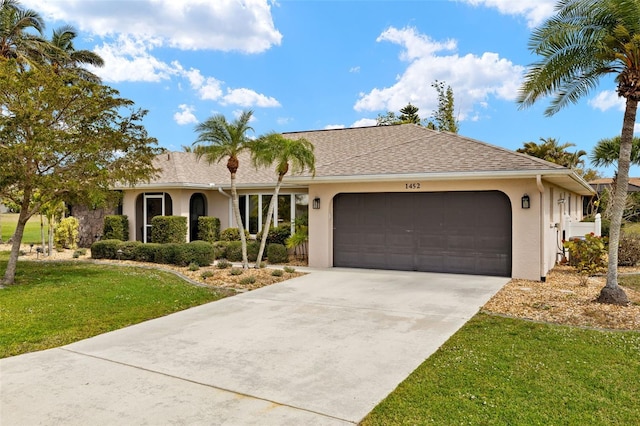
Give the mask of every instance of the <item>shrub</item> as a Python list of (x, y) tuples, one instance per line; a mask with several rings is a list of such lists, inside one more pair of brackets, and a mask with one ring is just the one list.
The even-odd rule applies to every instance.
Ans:
[(94, 259), (117, 259), (117, 251), (120, 247), (122, 243), (120, 240), (99, 240), (101, 241), (94, 242), (91, 247), (91, 257)]
[(281, 263), (286, 263), (288, 260), (288, 251), (286, 247), (282, 244), (276, 243), (272, 243), (267, 246), (267, 256), (268, 262), (272, 264)]
[(221, 259), (216, 263), (216, 267), (219, 269), (226, 269), (232, 266), (231, 262), (225, 259)]
[(286, 266), (283, 268), (284, 272), (290, 273), (294, 273), (295, 272), (295, 268), (288, 266)]
[(242, 256), (241, 241), (231, 241), (227, 243), (226, 252), (226, 259), (232, 262), (238, 262), (242, 261)]
[(242, 274), (243, 273), (243, 269), (241, 268), (231, 268), (230, 273), (230, 275), (234, 276), (238, 276)]
[(76, 249), (79, 238), (79, 221), (74, 217), (68, 217), (61, 220), (54, 230), (54, 247), (59, 250), (66, 248), (67, 249)]
[(134, 247), (134, 260), (142, 262), (154, 262), (156, 257), (156, 252), (160, 245), (156, 243), (142, 243)]
[(197, 271), (200, 267), (197, 263), (193, 262), (189, 264), (188, 269), (190, 271)]
[(620, 237), (618, 255), (618, 266), (635, 266), (640, 260), (640, 237), (636, 236), (628, 235), (621, 235)]
[(278, 269), (271, 271), (271, 275), (277, 277), (282, 277), (283, 275), (283, 270)]
[(204, 241), (211, 243), (218, 241), (220, 238), (220, 220), (215, 217), (202, 216), (198, 218), (198, 239)]
[(239, 282), (241, 285), (245, 285), (254, 284), (256, 281), (256, 277), (253, 275), (249, 275), (247, 276), (242, 278)]
[(228, 244), (228, 242), (226, 241), (217, 241), (213, 243), (213, 244), (215, 256), (216, 259), (222, 259), (226, 258), (226, 252)]
[(136, 255), (137, 249), (140, 246), (144, 244), (139, 241), (124, 241), (119, 246), (119, 250), (122, 250), (122, 253), (120, 255), (120, 259), (125, 260), (138, 260)]
[(115, 239), (123, 241), (127, 241), (129, 238), (129, 226), (128, 217), (125, 215), (108, 215), (104, 217), (103, 234), (103, 239)]
[(569, 250), (569, 264), (580, 271), (589, 275), (593, 275), (603, 270), (607, 265), (606, 257), (607, 253), (607, 245), (608, 239), (605, 237), (599, 237), (591, 233), (582, 238), (575, 238), (564, 243), (565, 248)]
[[(273, 227), (269, 229), (266, 242), (268, 246), (268, 244), (280, 244), (285, 245), (287, 240), (291, 235), (291, 224), (282, 224), (277, 227)], [(260, 234), (256, 235), (256, 240), (261, 241), (262, 236), (260, 232)]]
[[(221, 232), (220, 235), (220, 240), (225, 241), (241, 241), (239, 230), (238, 228), (227, 228)], [(249, 231), (245, 229), (245, 233), (246, 239), (249, 239), (250, 237)]]
[(151, 222), (151, 238), (153, 242), (162, 244), (175, 243), (183, 243), (186, 241), (187, 231), (187, 218), (182, 216), (154, 216)]
[(208, 278), (212, 277), (214, 275), (213, 271), (207, 270), (208, 271), (203, 271), (201, 274), (201, 278), (205, 280)]
[(180, 244), (172, 243), (158, 244), (154, 254), (154, 262), (162, 264), (176, 264), (176, 255), (179, 250)]
[(214, 248), (212, 244), (204, 241), (194, 241), (192, 242), (178, 245), (175, 254), (174, 263), (180, 266), (185, 266), (194, 263), (200, 266), (207, 266), (214, 262)]

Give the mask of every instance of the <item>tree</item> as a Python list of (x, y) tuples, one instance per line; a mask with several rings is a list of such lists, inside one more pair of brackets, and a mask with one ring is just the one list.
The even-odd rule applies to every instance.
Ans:
[(573, 152), (569, 152), (568, 149), (576, 145), (568, 142), (561, 145), (555, 138), (540, 138), (541, 143), (529, 142), (524, 143), (522, 148), (516, 149), (517, 152), (540, 158), (553, 163), (561, 165), (565, 167), (574, 169), (579, 167), (580, 165), (584, 165), (584, 161), (580, 158), (587, 155), (586, 151), (580, 150)]
[(618, 96), (624, 98), (626, 103), (622, 126), (618, 165), (617, 188), (614, 195), (609, 241), (608, 269), (606, 283), (598, 298), (599, 302), (625, 305), (629, 303), (628, 295), (618, 286), (617, 269), (621, 222), (627, 194), (632, 141), (640, 91), (640, 0), (560, 0), (556, 6), (555, 14), (532, 32), (529, 44), (530, 50), (541, 57), (539, 61), (531, 65), (527, 71), (517, 99), (521, 107), (527, 107), (550, 94), (554, 96), (545, 113), (549, 117), (571, 103), (575, 103), (597, 86), (600, 79), (610, 74), (615, 75)]
[[(38, 13), (30, 9), (25, 9), (20, 6), (18, 0), (0, 0), (0, 58), (7, 60), (14, 60), (20, 69), (36, 66), (43, 63), (44, 54), (47, 43), (41, 36), (44, 30), (45, 26), (43, 19)], [(37, 32), (37, 34), (30, 33), (29, 30)]]
[(426, 126), (431, 129), (441, 131), (445, 131), (458, 134), (459, 129), (459, 125), (454, 116), (455, 107), (454, 102), (454, 96), (452, 88), (448, 85), (446, 87), (444, 82), (436, 80), (431, 86), (435, 88), (438, 94), (438, 109), (433, 115), (431, 120), (429, 120)]
[[(590, 158), (592, 164), (596, 167), (607, 167), (616, 165), (618, 161), (620, 153), (621, 137), (617, 136), (612, 138), (607, 138), (599, 140), (593, 149)], [(630, 157), (630, 163), (636, 165), (640, 165), (640, 138), (633, 136)]]
[(82, 67), (82, 65), (90, 65), (96, 67), (102, 67), (104, 63), (103, 59), (94, 52), (87, 50), (76, 50), (72, 41), (78, 36), (76, 31), (72, 26), (65, 25), (53, 31), (52, 37), (47, 48), (47, 58), (56, 73), (67, 72), (81, 79), (98, 83), (102, 82), (99, 77)]
[(216, 163), (227, 157), (227, 168), (230, 173), (233, 210), (240, 235), (242, 248), (243, 268), (248, 270), (247, 243), (239, 207), (239, 203), (236, 185), (236, 175), (239, 165), (238, 157), (241, 152), (250, 150), (250, 140), (246, 133), (250, 130), (254, 130), (248, 125), (254, 112), (250, 111), (243, 111), (240, 117), (229, 123), (223, 114), (215, 115), (196, 126), (195, 131), (199, 134), (193, 145), (198, 159), (204, 157), (209, 164)]
[[(132, 185), (149, 179), (156, 171), (151, 162), (160, 151), (154, 147), (156, 140), (148, 136), (140, 122), (147, 111), (133, 110), (133, 102), (119, 97), (118, 92), (109, 87), (86, 81), (80, 81), (73, 85), (68, 84), (49, 67), (29, 69), (21, 72), (15, 61), (0, 62), (0, 107), (3, 112), (0, 119), (0, 198), (8, 199), (21, 207), (11, 252), (2, 284), (14, 284), (16, 266), (24, 229), (27, 222), (43, 205), (60, 201), (95, 205), (112, 195), (110, 188), (117, 182)], [(39, 200), (33, 199), (39, 193)]]
[(420, 124), (421, 120), (418, 114), (419, 108), (410, 103), (401, 109), (400, 110), (401, 115), (399, 117), (400, 122), (403, 124), (407, 123), (416, 124)]
[(276, 164), (277, 182), (268, 208), (266, 222), (263, 226), (261, 242), (257, 258), (256, 268), (258, 268), (264, 252), (267, 238), (278, 197), (280, 188), (284, 177), (290, 169), (294, 173), (300, 172), (306, 169), (315, 175), (315, 163), (314, 146), (307, 140), (303, 138), (294, 140), (285, 138), (280, 134), (272, 133), (259, 138), (251, 144), (253, 162), (256, 167), (265, 166)]

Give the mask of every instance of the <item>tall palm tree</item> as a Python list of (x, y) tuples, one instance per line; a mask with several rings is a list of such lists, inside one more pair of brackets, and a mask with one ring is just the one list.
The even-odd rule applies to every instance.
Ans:
[(83, 80), (100, 83), (101, 79), (98, 76), (83, 68), (82, 65), (89, 65), (97, 67), (102, 67), (104, 63), (103, 59), (97, 54), (88, 50), (76, 50), (72, 41), (77, 37), (77, 31), (72, 26), (66, 25), (53, 31), (51, 40), (49, 42), (47, 58), (50, 62), (56, 73), (60, 74), (64, 72), (69, 72), (74, 76)]
[[(592, 164), (596, 167), (607, 167), (615, 165), (618, 161), (619, 157), (621, 139), (620, 135), (612, 138), (607, 138), (599, 140), (593, 149), (590, 158)], [(631, 164), (640, 165), (640, 138), (636, 137), (633, 137), (630, 159)]]
[(293, 173), (301, 172), (306, 169), (315, 176), (315, 162), (314, 147), (312, 143), (303, 138), (293, 140), (284, 137), (280, 134), (276, 133), (270, 133), (258, 139), (251, 144), (253, 162), (256, 167), (273, 165), (275, 162), (277, 177), (277, 182), (268, 208), (266, 222), (263, 226), (262, 231), (262, 236), (256, 264), (256, 268), (259, 268), (262, 257), (264, 253), (267, 238), (282, 182), (284, 177), (290, 169)]
[(236, 185), (236, 175), (239, 165), (238, 157), (241, 152), (249, 150), (251, 141), (247, 135), (248, 130), (254, 131), (249, 125), (253, 111), (244, 111), (238, 118), (229, 123), (223, 114), (215, 115), (196, 126), (195, 131), (199, 134), (194, 144), (194, 151), (198, 159), (204, 157), (209, 164), (217, 163), (226, 158), (231, 181), (232, 205), (235, 218), (240, 235), (242, 247), (243, 269), (248, 269), (247, 243), (239, 207), (239, 203)]
[[(0, 0), (0, 58), (17, 60), (16, 61), (22, 70), (40, 65), (44, 62), (45, 54), (47, 43), (41, 36), (44, 30), (45, 26), (43, 18), (35, 11), (22, 8), (17, 0)], [(33, 30), (37, 33), (33, 35)]]
[(621, 222), (627, 194), (631, 151), (634, 128), (640, 92), (640, 0), (560, 0), (556, 6), (555, 14), (532, 33), (529, 44), (531, 51), (542, 57), (540, 61), (531, 65), (527, 72), (517, 100), (522, 107), (527, 107), (548, 95), (554, 96), (545, 113), (549, 117), (571, 103), (575, 103), (598, 85), (599, 79), (610, 74), (615, 75), (618, 95), (626, 100), (626, 106), (622, 126), (618, 165), (618, 180), (613, 202), (610, 232), (607, 281), (598, 298), (600, 302), (626, 305), (630, 302), (625, 292), (618, 286), (617, 269)]

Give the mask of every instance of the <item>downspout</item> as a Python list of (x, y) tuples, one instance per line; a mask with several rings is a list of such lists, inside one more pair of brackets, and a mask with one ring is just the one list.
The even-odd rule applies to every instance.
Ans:
[(539, 205), (540, 235), (540, 282), (546, 282), (545, 259), (545, 246), (546, 248), (545, 239), (544, 216), (543, 196), (544, 194), (544, 187), (542, 183), (541, 175), (536, 175), (536, 183), (539, 193)]
[[(233, 211), (232, 209), (233, 207), (231, 202), (229, 202), (229, 227), (232, 227), (233, 225)], [(226, 193), (225, 193), (221, 187), (218, 187), (218, 192), (227, 198), (231, 201), (232, 196)]]

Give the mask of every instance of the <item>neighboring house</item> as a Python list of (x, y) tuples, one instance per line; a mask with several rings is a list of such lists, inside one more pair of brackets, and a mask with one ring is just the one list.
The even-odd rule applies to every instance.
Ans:
[[(594, 180), (588, 182), (591, 187), (599, 194), (605, 189), (610, 189), (613, 183), (613, 178), (603, 178)], [(629, 177), (628, 193), (640, 192), (640, 178), (635, 178)]]
[[(309, 233), (308, 254), (310, 267), (346, 267), (494, 275), (542, 281), (558, 259), (563, 236), (562, 220), (567, 214), (573, 222), (582, 219), (582, 197), (593, 195), (595, 191), (572, 170), (532, 157), (454, 134), (434, 131), (412, 124), (286, 133), (288, 139), (305, 138), (315, 145), (316, 176), (305, 174), (285, 177), (276, 214), (278, 223), (290, 223), (296, 218), (308, 215)], [(230, 179), (225, 160), (211, 166), (187, 152), (171, 152), (160, 155), (154, 164), (163, 170), (155, 180), (133, 188), (123, 187), (123, 213), (129, 217), (131, 239), (149, 242), (151, 218), (156, 215), (181, 215), (189, 218), (189, 240), (197, 237), (197, 216), (218, 216), (223, 229), (235, 225), (231, 219)], [(276, 178), (274, 168), (255, 170), (245, 155), (241, 159), (237, 176), (243, 220), (253, 235), (260, 230)]]

